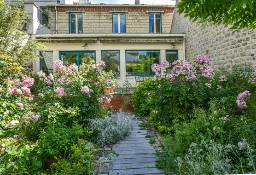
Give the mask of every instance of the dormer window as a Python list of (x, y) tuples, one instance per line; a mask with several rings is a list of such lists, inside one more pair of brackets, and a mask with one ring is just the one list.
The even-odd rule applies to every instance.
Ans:
[(69, 13), (69, 33), (83, 33), (83, 14), (81, 13)]
[(149, 33), (162, 33), (162, 24), (161, 17), (161, 13), (149, 13)]

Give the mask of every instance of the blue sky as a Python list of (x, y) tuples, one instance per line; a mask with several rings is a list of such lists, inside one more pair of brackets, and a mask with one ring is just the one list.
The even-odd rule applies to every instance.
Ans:
[[(104, 3), (109, 4), (134, 4), (135, 2), (135, 0), (90, 0), (91, 3), (94, 4)], [(173, 0), (140, 0), (140, 3), (143, 4), (159, 4), (174, 5), (175, 3), (175, 1)]]

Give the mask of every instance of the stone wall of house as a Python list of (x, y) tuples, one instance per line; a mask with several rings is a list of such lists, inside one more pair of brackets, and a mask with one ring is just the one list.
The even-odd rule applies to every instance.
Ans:
[[(102, 34), (112, 33), (112, 12), (96, 11), (92, 12), (88, 11), (89, 12), (86, 11), (82, 13), (83, 15), (83, 33), (86, 34), (93, 34), (93, 33), (97, 34), (101, 33)], [(145, 9), (144, 11), (130, 11), (126, 13), (126, 33), (141, 33), (146, 34), (144, 33), (149, 33), (149, 18), (148, 14)], [(65, 11), (58, 11), (57, 14), (57, 33), (56, 30), (56, 12), (53, 10), (49, 10), (49, 24), (51, 32), (52, 33), (64, 34), (69, 33), (69, 13)], [(170, 11), (162, 13), (162, 33), (170, 33), (171, 29), (172, 19), (172, 11)]]
[(215, 68), (228, 68), (236, 64), (240, 64), (253, 65), (255, 68), (256, 52), (256, 30), (248, 30), (244, 29), (238, 30), (231, 30), (227, 27), (207, 24), (200, 24), (190, 21), (186, 16), (185, 18), (183, 14), (179, 15), (175, 9), (174, 13), (171, 33), (186, 33), (186, 59), (191, 61), (196, 58), (197, 54), (208, 54)]

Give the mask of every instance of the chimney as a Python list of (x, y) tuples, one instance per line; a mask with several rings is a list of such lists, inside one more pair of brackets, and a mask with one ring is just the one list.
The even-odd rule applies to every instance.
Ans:
[(135, 5), (140, 5), (140, 0), (135, 0)]

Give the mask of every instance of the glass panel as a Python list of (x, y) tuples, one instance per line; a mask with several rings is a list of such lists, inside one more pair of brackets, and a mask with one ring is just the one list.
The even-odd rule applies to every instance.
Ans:
[(126, 33), (126, 18), (125, 14), (120, 14), (120, 32), (122, 33)]
[(70, 14), (70, 33), (76, 33), (76, 15), (74, 14)]
[(78, 24), (78, 33), (83, 33), (83, 15), (81, 14), (77, 14)]
[(118, 33), (118, 15), (117, 14), (113, 14), (113, 33)]
[(77, 54), (75, 53), (62, 53), (61, 56), (61, 60), (63, 61), (64, 65), (70, 65), (75, 63), (76, 65), (77, 63)]
[(178, 52), (176, 51), (166, 51), (166, 61), (170, 62), (168, 63), (173, 63), (174, 61), (178, 59)]
[(80, 64), (84, 64), (95, 63), (95, 53), (93, 52), (88, 52), (86, 53), (80, 53)]
[(47, 74), (52, 73), (53, 71), (53, 52), (51, 51), (41, 51), (39, 52), (40, 58), (40, 70), (41, 70)]
[(149, 33), (154, 33), (154, 14), (149, 14)]
[(118, 51), (102, 51), (101, 53), (101, 57), (102, 61), (104, 61), (106, 65), (105, 68), (106, 71), (110, 71), (111, 70), (114, 74), (115, 77), (120, 77), (120, 52)]
[(161, 15), (159, 14), (154, 15), (156, 16), (156, 33), (161, 33)]
[(126, 51), (126, 68), (127, 76), (133, 76), (137, 75), (142, 76), (148, 76), (153, 75), (153, 72), (151, 70), (151, 65), (155, 63), (157, 63), (159, 64), (160, 51)]

